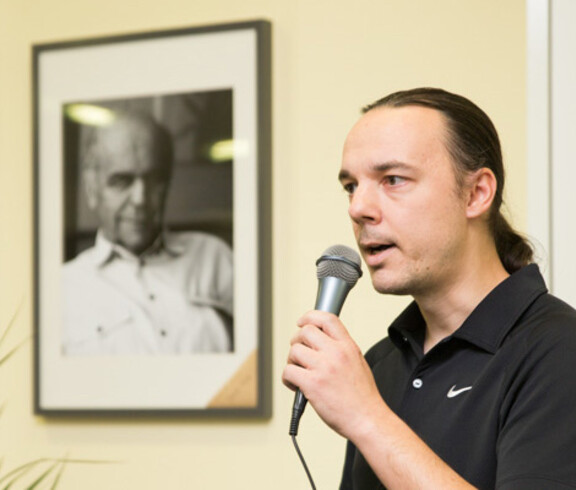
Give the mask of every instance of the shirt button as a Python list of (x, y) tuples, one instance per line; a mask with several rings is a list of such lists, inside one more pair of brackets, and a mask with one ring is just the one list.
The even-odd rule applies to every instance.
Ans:
[(420, 389), (423, 385), (423, 381), (419, 378), (413, 380), (412, 385), (415, 389)]

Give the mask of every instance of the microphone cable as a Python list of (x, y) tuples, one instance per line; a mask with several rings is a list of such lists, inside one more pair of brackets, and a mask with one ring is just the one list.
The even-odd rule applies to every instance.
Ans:
[[(335, 245), (328, 248), (316, 262), (317, 270), (318, 288), (315, 309), (326, 312), (332, 313), (338, 316), (348, 293), (354, 286), (362, 274), (360, 257), (357, 252), (343, 245)], [(295, 395), (289, 432), (295, 448), (310, 483), (312, 490), (317, 490), (314, 481), (298, 445), (296, 438), (300, 419), (307, 403), (307, 399), (298, 388)]]
[(296, 437), (298, 433), (299, 423), (307, 403), (307, 399), (299, 389), (298, 389), (295, 394), (291, 418), (290, 420), (289, 433), (299, 458), (309, 480), (312, 490), (317, 490), (313, 479), (302, 453), (298, 445)]
[(313, 479), (305, 460), (302, 453), (301, 452), (297, 442), (296, 435), (297, 434), (291, 434), (291, 438), (293, 442), (295, 448), (303, 467), (305, 471), (310, 484), (312, 490), (316, 490), (316, 487)]

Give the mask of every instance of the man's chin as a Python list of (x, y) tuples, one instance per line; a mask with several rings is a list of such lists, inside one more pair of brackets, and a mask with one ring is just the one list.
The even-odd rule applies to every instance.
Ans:
[[(380, 294), (397, 295), (399, 296), (412, 294), (412, 289), (413, 289), (410, 285), (398, 280), (394, 280), (390, 277), (383, 278), (379, 278), (377, 274), (373, 274), (372, 279), (372, 284), (374, 289)], [(380, 270), (379, 274), (384, 274), (386, 273)]]
[(374, 286), (374, 288), (377, 292), (381, 294), (401, 296), (411, 295), (413, 293), (411, 293), (409, 288), (395, 287), (388, 286), (384, 287), (380, 286)]
[(139, 255), (146, 251), (153, 245), (157, 238), (158, 234), (151, 235), (148, 233), (143, 233), (139, 234), (133, 233), (129, 236), (125, 236), (120, 238), (119, 242), (122, 246), (135, 255)]

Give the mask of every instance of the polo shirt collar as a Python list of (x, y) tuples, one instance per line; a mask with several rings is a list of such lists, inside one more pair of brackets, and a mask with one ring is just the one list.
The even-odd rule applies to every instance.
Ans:
[[(548, 292), (545, 283), (536, 264), (531, 264), (512, 274), (492, 290), (471, 313), (461, 326), (451, 337), (464, 340), (492, 353), (496, 352), (509, 332), (520, 317), (537, 298)], [(425, 322), (416, 303), (412, 302), (392, 324), (389, 329), (389, 337), (400, 349), (408, 342), (412, 345), (416, 344), (422, 349), (425, 327)]]

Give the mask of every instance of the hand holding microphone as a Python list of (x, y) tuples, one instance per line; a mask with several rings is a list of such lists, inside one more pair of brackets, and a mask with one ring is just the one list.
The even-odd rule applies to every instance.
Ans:
[[(335, 245), (328, 248), (316, 262), (317, 268), (318, 288), (315, 306), (315, 310), (332, 313), (338, 316), (349, 292), (355, 285), (362, 273), (361, 268), (361, 260), (357, 252), (348, 247), (341, 245)], [(307, 401), (302, 392), (298, 389), (295, 395), (289, 434), (293, 436), (297, 434), (299, 422)]]

